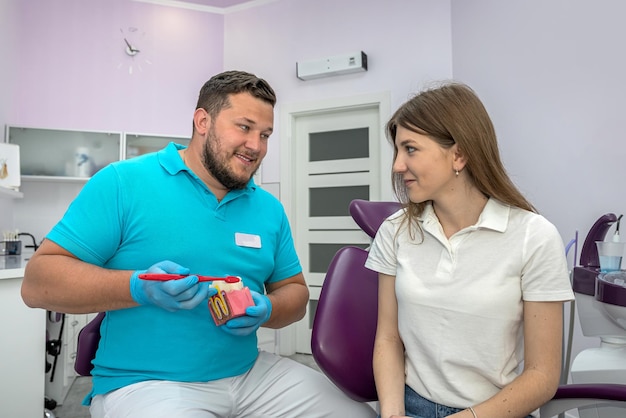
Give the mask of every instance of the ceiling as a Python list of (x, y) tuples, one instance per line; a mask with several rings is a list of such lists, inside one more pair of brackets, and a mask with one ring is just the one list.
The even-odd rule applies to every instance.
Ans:
[(254, 0), (183, 0), (187, 3), (192, 3), (211, 7), (224, 8), (240, 5), (244, 3), (250, 3)]
[(250, 8), (258, 5), (267, 3), (276, 0), (134, 0), (137, 1), (158, 4), (173, 7), (185, 8), (190, 9), (218, 13), (225, 13)]

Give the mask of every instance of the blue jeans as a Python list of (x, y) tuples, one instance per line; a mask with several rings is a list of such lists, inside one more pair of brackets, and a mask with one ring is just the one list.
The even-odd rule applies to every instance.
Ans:
[(462, 408), (454, 408), (432, 402), (422, 397), (409, 387), (405, 385), (405, 403), (406, 415), (410, 417), (421, 418), (441, 418), (446, 417), (464, 409)]
[[(456, 408), (438, 404), (430, 401), (422, 397), (409, 387), (405, 385), (405, 415), (414, 418), (443, 418), (463, 410), (464, 408)], [(533, 418), (530, 414), (527, 418)]]

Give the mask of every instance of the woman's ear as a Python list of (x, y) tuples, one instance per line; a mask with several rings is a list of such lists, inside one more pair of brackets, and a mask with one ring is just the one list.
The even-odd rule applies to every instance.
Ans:
[(453, 157), (453, 164), (454, 170), (458, 171), (462, 171), (465, 166), (467, 161), (465, 156), (459, 146), (455, 143), (451, 149)]

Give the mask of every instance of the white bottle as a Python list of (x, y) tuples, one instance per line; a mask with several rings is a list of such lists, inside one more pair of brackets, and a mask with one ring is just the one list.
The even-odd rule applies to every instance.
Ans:
[(93, 162), (91, 157), (89, 153), (89, 147), (78, 147), (75, 151), (74, 157), (75, 165), (75, 175), (78, 177), (89, 177), (92, 175), (93, 167)]

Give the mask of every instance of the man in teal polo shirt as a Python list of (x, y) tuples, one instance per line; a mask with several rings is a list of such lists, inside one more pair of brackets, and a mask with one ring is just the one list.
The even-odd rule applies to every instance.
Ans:
[[(264, 80), (246, 72), (230, 71), (214, 76), (202, 87), (193, 119), (193, 136), (187, 148), (172, 142), (161, 151), (114, 163), (102, 169), (87, 183), (27, 265), (21, 294), (28, 306), (69, 313), (106, 312), (92, 374), (93, 389), (85, 400), (93, 417), (315, 417), (376, 416), (371, 407), (349, 400), (321, 374), (291, 360), (257, 350), (256, 330), (260, 327), (281, 328), (303, 318), (309, 294), (295, 250), (287, 217), (278, 199), (256, 186), (252, 178), (267, 152), (267, 141), (273, 130), (274, 91)], [(254, 305), (247, 308), (244, 315), (217, 326), (208, 310), (208, 299), (217, 291), (206, 282), (199, 282), (198, 275), (239, 276), (250, 291)], [(187, 276), (180, 280), (154, 281), (139, 278), (141, 273), (167, 273)]]

